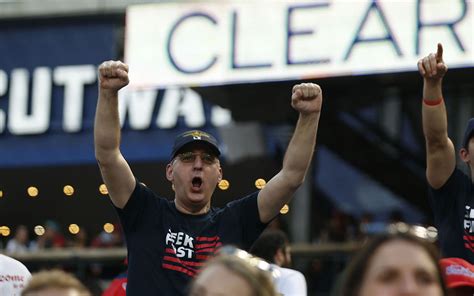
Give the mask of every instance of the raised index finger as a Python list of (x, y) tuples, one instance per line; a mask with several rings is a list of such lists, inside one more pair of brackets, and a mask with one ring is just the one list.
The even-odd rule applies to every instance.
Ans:
[(437, 48), (437, 55), (436, 53), (437, 60), (442, 60), (443, 50), (442, 44), (440, 43), (438, 43)]

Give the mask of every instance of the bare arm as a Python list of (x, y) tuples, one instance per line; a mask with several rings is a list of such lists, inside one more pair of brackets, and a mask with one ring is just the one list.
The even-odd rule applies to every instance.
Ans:
[(258, 199), (258, 205), (260, 216), (260, 220), (265, 223), (268, 222), (278, 214), (282, 206), (290, 201), (294, 193), (303, 182), (311, 161), (315, 146), (318, 125), (322, 103), (322, 91), (318, 85), (310, 83), (304, 83), (293, 87), (292, 99), (291, 106), (300, 113), (298, 121), (292, 138), (288, 146), (284, 159), (282, 168), (280, 172), (272, 178), (259, 194)]
[(423, 129), (426, 142), (427, 160), (427, 165), (426, 174), (428, 182), (433, 188), (440, 188), (448, 179), (454, 170), (456, 165), (454, 145), (448, 136), (447, 127), (447, 116), (444, 101), (439, 104), (431, 105), (428, 103), (435, 102), (442, 98), (442, 80), (447, 70), (447, 67), (442, 58), (443, 50), (442, 45), (438, 43), (438, 48), (436, 53), (432, 53), (418, 62), (418, 69), (424, 80), (423, 93), (423, 98), (426, 102), (422, 104)]
[(95, 155), (99, 165), (103, 179), (113, 203), (119, 208), (123, 208), (126, 204), (135, 186), (135, 179), (129, 166), (120, 151), (120, 127), (118, 107), (118, 90), (128, 84), (128, 66), (120, 61), (109, 61), (102, 63), (99, 67), (99, 94), (94, 127), (94, 133)]

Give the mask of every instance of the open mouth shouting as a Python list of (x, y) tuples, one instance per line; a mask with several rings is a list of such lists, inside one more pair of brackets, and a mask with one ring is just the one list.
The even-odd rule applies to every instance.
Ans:
[(192, 180), (192, 190), (196, 192), (201, 190), (202, 184), (203, 182), (201, 177), (194, 177)]

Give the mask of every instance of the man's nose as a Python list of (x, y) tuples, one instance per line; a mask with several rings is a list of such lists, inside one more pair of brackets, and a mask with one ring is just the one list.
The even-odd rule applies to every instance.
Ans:
[(194, 163), (194, 167), (197, 168), (201, 168), (203, 164), (203, 162), (200, 154), (196, 154), (198, 155), (195, 155)]

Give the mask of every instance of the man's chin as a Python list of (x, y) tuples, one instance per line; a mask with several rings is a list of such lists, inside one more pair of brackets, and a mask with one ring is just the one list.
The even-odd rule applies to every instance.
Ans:
[(188, 200), (194, 204), (202, 204), (204, 206), (207, 202), (207, 200), (203, 193), (191, 193)]

